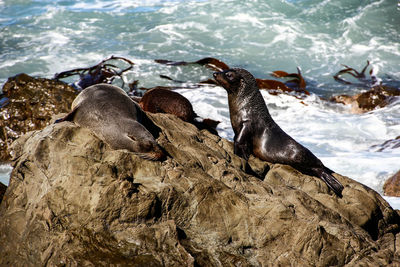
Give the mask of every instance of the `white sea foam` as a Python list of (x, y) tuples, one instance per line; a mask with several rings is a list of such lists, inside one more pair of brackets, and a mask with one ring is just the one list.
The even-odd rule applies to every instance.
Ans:
[(383, 196), (383, 197), (392, 207), (396, 209), (400, 209), (400, 197), (395, 197)]
[(8, 186), (9, 182), (9, 178), (12, 170), (12, 167), (10, 165), (6, 164), (0, 164), (0, 182)]
[(162, 33), (165, 37), (168, 45), (174, 42), (179, 42), (177, 41), (185, 39), (185, 35), (176, 30), (175, 24), (165, 24), (163, 25), (155, 26), (154, 31)]
[(287, 42), (292, 43), (295, 41), (299, 34), (297, 31), (292, 28), (292, 26), (288, 25), (280, 25), (276, 24), (272, 26), (272, 30), (274, 31), (275, 35), (274, 39), (271, 41), (271, 45), (272, 44), (279, 42)]
[(80, 2), (74, 3), (71, 8), (77, 10), (94, 11), (106, 11), (114, 13), (125, 13), (129, 10), (139, 8), (143, 11), (147, 11), (146, 7), (157, 7), (156, 10), (160, 7), (166, 7), (165, 12), (166, 10), (168, 14), (168, 8), (171, 8), (172, 12), (176, 9), (171, 5), (182, 2), (186, 2), (181, 0), (145, 0), (127, 1), (121, 0), (105, 1), (97, 0), (92, 2)]
[(232, 16), (230, 16), (225, 19), (230, 20), (253, 25), (251, 27), (262, 28), (266, 26), (265, 23), (263, 23), (257, 18), (251, 15), (244, 13), (239, 13)]

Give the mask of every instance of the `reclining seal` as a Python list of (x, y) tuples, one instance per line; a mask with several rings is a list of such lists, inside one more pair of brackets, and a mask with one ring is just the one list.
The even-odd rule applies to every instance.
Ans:
[(153, 135), (148, 129), (154, 129), (156, 127), (137, 104), (132, 100), (123, 89), (109, 84), (96, 84), (85, 89), (76, 97), (72, 104), (70, 114), (55, 122), (72, 121), (78, 125), (92, 130), (97, 136), (108, 144), (114, 149), (126, 149), (134, 153), (143, 158), (151, 160), (159, 160), (164, 157), (164, 153), (157, 143)]

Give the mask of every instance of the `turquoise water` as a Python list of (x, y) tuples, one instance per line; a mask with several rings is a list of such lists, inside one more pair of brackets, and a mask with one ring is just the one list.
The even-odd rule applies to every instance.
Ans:
[(400, 52), (400, 12), (397, 8), (397, 1), (307, 0), (233, 1), (26, 1), (0, 1), (0, 83), (4, 83), (7, 78), (21, 72), (49, 77), (58, 72), (71, 68), (92, 65), (113, 54), (136, 59), (163, 59), (192, 61), (209, 56), (218, 58), (233, 66), (245, 67), (259, 77), (266, 77), (270, 71), (278, 69), (294, 72), (300, 66), (313, 91), (325, 95), (352, 89), (336, 83), (331, 77), (345, 64), (360, 69), (369, 59), (384, 79), (400, 80), (399, 60)]
[[(400, 88), (400, 11), (395, 0), (383, 1), (328, 0), (210, 1), (153, 1), (149, 0), (133, 1), (106, 1), (102, 0), (82, 1), (56, 1), (0, 0), (0, 86), (10, 77), (22, 72), (32, 75), (51, 78), (56, 73), (74, 68), (91, 66), (112, 55), (127, 57), (136, 63), (124, 78), (128, 81), (139, 80), (139, 86), (172, 85), (171, 81), (159, 78), (161, 74), (192, 83), (211, 78), (212, 72), (199, 66), (169, 67), (155, 63), (154, 59), (195, 61), (205, 57), (216, 57), (231, 66), (246, 68), (259, 78), (270, 78), (269, 73), (274, 70), (296, 71), (296, 66), (300, 67), (312, 94), (301, 103), (296, 98), (289, 96), (272, 96), (265, 92), (263, 94), (273, 117), (290, 135), (309, 148), (330, 168), (359, 181), (381, 192), (384, 180), (399, 170), (400, 149), (389, 149), (379, 152), (373, 147), (400, 135), (400, 106), (398, 101), (385, 108), (363, 114), (351, 114), (348, 107), (322, 101), (318, 97), (346, 93), (358, 93), (366, 89), (337, 83), (332, 76), (346, 64), (360, 71), (369, 59), (378, 78), (387, 84)], [(195, 90), (180, 90), (193, 104), (197, 114), (222, 121), (218, 129), (221, 136), (232, 139), (233, 135), (230, 124), (225, 91), (217, 87), (208, 86)], [(8, 180), (10, 167), (2, 166), (0, 170), (0, 179)]]

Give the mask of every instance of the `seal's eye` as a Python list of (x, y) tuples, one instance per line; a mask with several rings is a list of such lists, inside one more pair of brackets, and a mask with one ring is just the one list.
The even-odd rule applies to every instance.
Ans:
[(234, 79), (234, 75), (233, 72), (227, 72), (225, 75), (228, 79), (232, 81)]

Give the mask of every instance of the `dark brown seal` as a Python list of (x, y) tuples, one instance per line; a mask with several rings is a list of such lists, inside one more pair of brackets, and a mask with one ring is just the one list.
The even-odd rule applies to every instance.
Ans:
[(197, 117), (189, 100), (180, 94), (176, 92), (165, 89), (159, 88), (155, 88), (146, 92), (140, 100), (139, 104), (143, 110), (153, 113), (166, 113), (173, 114), (185, 121), (193, 121), (195, 117)]
[(158, 160), (162, 158), (164, 154), (156, 142), (154, 137), (144, 125), (149, 128), (154, 127), (150, 120), (137, 104), (129, 97), (125, 91), (118, 87), (107, 84), (98, 84), (89, 87), (82, 91), (75, 99), (72, 104), (71, 111), (67, 116), (56, 122), (67, 121), (72, 121), (79, 125), (90, 129), (101, 139), (107, 143), (114, 149), (126, 149), (145, 159)]
[(146, 92), (141, 99), (135, 99), (139, 104), (143, 110), (148, 112), (155, 113), (164, 113), (173, 114), (185, 121), (192, 123), (200, 129), (206, 129), (212, 133), (218, 135), (216, 128), (219, 122), (211, 119), (201, 119), (195, 112), (192, 105), (189, 100), (182, 95), (176, 92), (169, 90), (161, 88), (155, 88)]
[(278, 163), (290, 165), (302, 172), (320, 177), (338, 196), (342, 196), (343, 185), (332, 176), (332, 171), (325, 167), (321, 161), (309, 150), (297, 142), (283, 131), (275, 122), (270, 115), (264, 100), (257, 86), (256, 80), (251, 73), (243, 69), (231, 69), (223, 72), (214, 73), (214, 77), (219, 84), (227, 90), (228, 94), (228, 99), (231, 122), (235, 136), (234, 139), (234, 152), (247, 160), (252, 152), (257, 157), (263, 160), (273, 163)]

